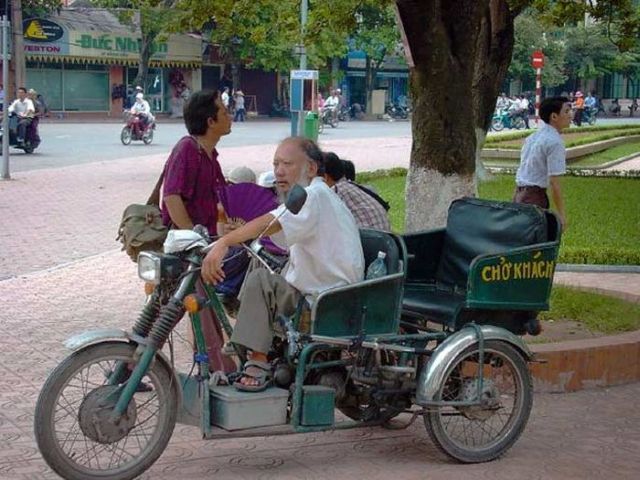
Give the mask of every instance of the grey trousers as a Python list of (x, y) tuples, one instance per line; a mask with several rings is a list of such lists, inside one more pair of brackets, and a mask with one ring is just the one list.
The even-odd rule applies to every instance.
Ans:
[(232, 336), (231, 341), (256, 352), (267, 353), (270, 349), (275, 332), (273, 325), (277, 315), (291, 316), (295, 313), (298, 302), (302, 296), (300, 292), (291, 286), (281, 275), (271, 274), (264, 268), (260, 268), (251, 272), (246, 278), (236, 325)]

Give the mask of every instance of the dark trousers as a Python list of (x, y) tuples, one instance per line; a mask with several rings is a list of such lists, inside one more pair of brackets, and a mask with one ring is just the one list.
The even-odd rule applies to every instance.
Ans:
[(234, 116), (234, 121), (239, 121), (244, 122), (245, 118), (245, 109), (243, 108), (241, 109), (237, 109)]
[(512, 201), (516, 203), (534, 204), (544, 209), (549, 209), (549, 200), (546, 192), (546, 188), (535, 186), (517, 186)]
[(574, 117), (575, 124), (580, 127), (582, 123), (582, 119), (583, 109), (577, 109), (575, 110)]
[(17, 139), (20, 141), (24, 141), (26, 137), (26, 134), (28, 126), (31, 125), (32, 119), (30, 118), (21, 118), (18, 120), (17, 131)]

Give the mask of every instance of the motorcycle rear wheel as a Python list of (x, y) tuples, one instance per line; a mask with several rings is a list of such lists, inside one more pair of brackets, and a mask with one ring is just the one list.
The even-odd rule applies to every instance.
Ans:
[(130, 144), (132, 140), (132, 132), (130, 127), (124, 126), (121, 132), (121, 140), (122, 144), (126, 146)]
[(118, 364), (132, 362), (136, 345), (114, 342), (107, 342), (93, 345), (73, 353), (54, 369), (41, 390), (35, 409), (35, 436), (40, 451), (48, 465), (63, 478), (70, 480), (128, 480), (137, 477), (149, 468), (164, 451), (175, 427), (178, 403), (178, 390), (171, 373), (164, 362), (155, 360), (142, 382), (153, 387), (150, 391), (135, 393), (124, 416), (117, 425), (109, 420), (111, 409), (117, 399), (117, 395), (110, 396), (119, 386), (108, 386), (107, 380)]
[[(465, 463), (478, 463), (490, 461), (504, 454), (517, 440), (525, 428), (532, 408), (533, 398), (531, 377), (526, 363), (521, 353), (507, 343), (500, 341), (486, 341), (484, 352), (483, 382), (482, 398), (486, 401), (485, 405), (471, 406), (452, 406), (432, 407), (428, 414), (424, 416), (425, 427), (431, 439), (441, 451), (455, 460)], [(435, 398), (441, 401), (466, 401), (475, 400), (477, 396), (478, 345), (474, 344), (460, 353), (452, 363), (444, 377)]]
[(153, 129), (150, 128), (142, 137), (144, 144), (148, 145), (152, 143), (153, 139), (154, 133)]
[(515, 129), (519, 130), (525, 128), (525, 122), (523, 118), (521, 117), (517, 117), (513, 120), (512, 124)]
[(497, 119), (493, 119), (491, 123), (491, 128), (495, 131), (502, 131), (504, 127), (504, 125), (501, 119), (495, 118)]

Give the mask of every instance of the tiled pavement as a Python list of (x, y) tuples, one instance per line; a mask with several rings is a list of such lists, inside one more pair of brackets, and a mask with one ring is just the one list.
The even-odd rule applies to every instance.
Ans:
[[(636, 478), (640, 468), (640, 410), (635, 407), (640, 391), (640, 383), (626, 386), (561, 395), (536, 395), (534, 408), (528, 428), (513, 449), (499, 461), (480, 465), (457, 465), (438, 454), (419, 420), (407, 430), (389, 431), (380, 428), (240, 440), (202, 441), (196, 428), (179, 426), (163, 456), (144, 477), (150, 480), (230, 478), (251, 479), (335, 479), (339, 478), (464, 479), (490, 478), (495, 479), (598, 479), (608, 477), (618, 479)], [(129, 327), (143, 298), (141, 283), (136, 277), (134, 264), (119, 252), (108, 252), (54, 270), (30, 274), (0, 282), (0, 339), (0, 480), (35, 480), (56, 478), (43, 462), (35, 446), (32, 433), (35, 400), (46, 375), (66, 354), (60, 342), (71, 333), (94, 327)], [(184, 344), (179, 342), (178, 351), (185, 353)]]
[[(0, 366), (0, 480), (37, 480), (57, 477), (43, 463), (33, 440), (33, 411), (38, 392), (48, 372), (65, 356), (62, 340), (74, 332), (94, 327), (130, 327), (142, 300), (142, 286), (135, 273), (135, 265), (117, 250), (113, 239), (123, 205), (144, 198), (164, 160), (158, 156), (18, 174), (15, 181), (0, 184), (0, 280)], [(503, 459), (489, 464), (468, 466), (456, 465), (439, 456), (419, 421), (407, 430), (389, 431), (380, 428), (242, 440), (201, 441), (196, 428), (178, 427), (166, 452), (144, 478), (152, 479), (203, 478), (368, 478), (490, 478), (494, 479), (599, 478), (636, 478), (640, 468), (640, 411), (635, 407), (640, 391), (640, 384), (561, 395), (537, 395), (529, 426), (518, 443)], [(376, 141), (367, 140), (367, 145), (351, 141), (327, 146), (362, 163), (362, 170), (402, 165), (408, 155), (397, 139), (379, 140), (390, 149), (384, 165), (377, 165)], [(258, 170), (268, 168), (272, 146), (225, 149), (226, 168), (243, 162)], [(598, 286), (608, 281), (600, 273), (590, 281)], [(622, 280), (623, 288), (640, 289), (626, 277)], [(183, 342), (179, 341), (182, 360), (186, 352)], [(614, 287), (621, 279), (612, 277)], [(570, 274), (560, 274), (572, 282)]]

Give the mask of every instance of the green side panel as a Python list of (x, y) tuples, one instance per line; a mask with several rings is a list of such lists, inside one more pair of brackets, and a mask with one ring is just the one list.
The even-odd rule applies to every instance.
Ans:
[(328, 292), (319, 298), (312, 313), (311, 334), (330, 336), (351, 336), (358, 335), (362, 328), (367, 335), (397, 333), (398, 329), (404, 277), (401, 273), (378, 280), (361, 282), (353, 285)]
[(467, 302), (467, 307), (472, 308), (525, 310), (548, 310), (548, 301), (552, 285), (556, 262), (558, 247), (558, 242), (552, 242), (515, 250), (503, 254), (479, 256), (472, 262), (468, 281)]
[(322, 386), (315, 386), (307, 385), (303, 387), (303, 395), (301, 421), (301, 425), (306, 426), (329, 426), (334, 424), (334, 413), (335, 391), (333, 388)]
[(194, 376), (188, 377), (186, 374), (178, 373), (178, 377), (182, 390), (182, 397), (181, 406), (178, 412), (177, 423), (200, 427), (201, 423), (202, 405), (203, 401), (200, 392), (200, 386), (198, 381)]

